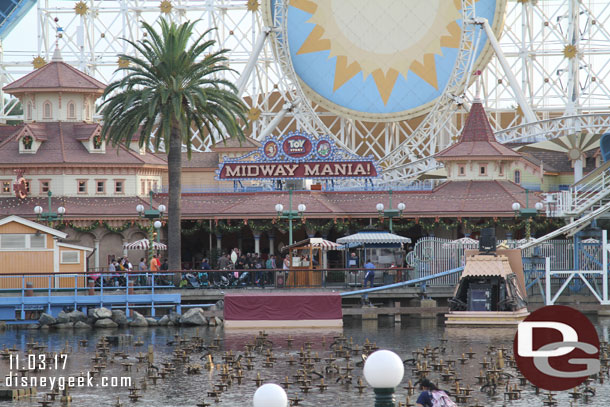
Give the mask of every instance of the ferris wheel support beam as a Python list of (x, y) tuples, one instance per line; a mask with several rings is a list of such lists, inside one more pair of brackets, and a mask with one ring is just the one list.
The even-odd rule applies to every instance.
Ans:
[(515, 76), (511, 70), (510, 66), (503, 52), (487, 19), (480, 17), (476, 17), (471, 23), (482, 26), (499, 61), (513, 91), (518, 103), (521, 108), (525, 118), (528, 123), (533, 123), (539, 120), (538, 119), (527, 101), (523, 92)]
[(274, 30), (270, 27), (264, 27), (255, 44), (254, 48), (242, 73), (236, 82), (235, 85), (237, 89), (237, 95), (240, 96), (242, 95), (246, 88), (247, 83), (253, 71), (256, 66), (259, 56), (264, 46), (265, 41), (269, 36), (269, 34)]
[(282, 109), (267, 126), (266, 128), (262, 130), (259, 136), (259, 139), (262, 140), (270, 136), (275, 129), (280, 123), (286, 115), (286, 114), (290, 112), (294, 109), (295, 105), (292, 103), (287, 103), (282, 106)]

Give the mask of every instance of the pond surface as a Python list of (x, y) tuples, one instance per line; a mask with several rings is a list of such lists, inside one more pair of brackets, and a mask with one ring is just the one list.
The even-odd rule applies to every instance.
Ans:
[[(186, 352), (190, 359), (188, 363), (202, 365), (201, 373), (187, 374), (184, 363), (175, 363), (176, 370), (155, 385), (148, 379), (146, 387), (138, 392), (143, 398), (133, 404), (128, 398), (128, 387), (102, 388), (99, 377), (94, 379), (94, 387), (71, 389), (72, 406), (85, 407), (115, 406), (118, 398), (124, 406), (194, 406), (204, 400), (214, 406), (251, 406), (256, 386), (255, 380), (257, 373), (266, 382), (295, 381), (293, 377), (301, 367), (297, 364), (289, 365), (289, 359), (298, 360), (301, 349), (309, 346), (311, 357), (319, 356), (322, 360), (314, 363), (313, 369), (321, 373), (329, 389), (321, 393), (315, 386), (305, 395), (296, 384), (289, 385), (287, 393), (291, 398), (298, 394), (302, 406), (335, 406), (368, 407), (374, 405), (373, 390), (367, 386), (361, 395), (355, 387), (362, 374), (362, 368), (354, 365), (362, 359), (359, 354), (352, 356), (350, 363), (354, 370), (346, 374), (347, 359), (340, 357), (333, 362), (339, 371), (326, 369), (324, 359), (332, 354), (330, 347), (336, 336), (345, 335), (344, 346), (357, 347), (369, 342), (380, 348), (389, 349), (397, 353), (404, 359), (410, 359), (414, 350), (427, 346), (438, 347), (446, 340), (444, 359), (454, 359), (471, 349), (476, 355), (463, 365), (457, 364), (456, 373), (462, 380), (461, 387), (469, 386), (474, 389), (471, 404), (476, 400), (484, 406), (543, 406), (546, 394), (536, 395), (532, 386), (524, 386), (521, 399), (514, 401), (504, 400), (504, 387), (499, 385), (496, 395), (488, 395), (480, 391), (475, 378), (479, 374), (481, 362), (490, 344), (511, 348), (515, 330), (502, 328), (446, 328), (436, 320), (412, 320), (397, 326), (387, 320), (347, 322), (343, 330), (266, 330), (267, 338), (273, 345), (273, 356), (277, 358), (272, 367), (263, 366), (267, 358), (265, 350), (253, 350), (252, 370), (245, 370), (245, 356), (241, 361), (244, 376), (241, 386), (235, 379), (232, 385), (220, 395), (218, 403), (206, 393), (221, 381), (223, 354), (232, 350), (234, 358), (243, 357), (246, 344), (253, 343), (259, 332), (242, 330), (226, 331), (221, 327), (193, 328), (160, 327), (106, 331), (69, 330), (63, 331), (49, 331), (7, 330), (0, 334), (0, 346), (16, 347), (20, 352), (22, 363), (28, 360), (25, 352), (30, 342), (44, 345), (49, 351), (58, 352), (68, 349), (67, 363), (64, 370), (60, 359), (59, 370), (32, 373), (36, 378), (75, 375), (92, 369), (96, 344), (105, 335), (128, 334), (133, 336), (132, 345), (110, 346), (110, 356), (117, 352), (125, 352), (128, 356), (126, 360), (117, 355), (108, 359), (101, 375), (105, 377), (129, 377), (139, 389), (146, 375), (146, 365), (137, 361), (135, 356), (146, 351), (150, 344), (154, 350), (154, 364), (159, 367), (173, 357), (177, 335), (181, 338), (201, 337), (199, 342), (208, 345), (219, 339), (219, 349), (191, 349)], [(610, 384), (593, 382), (597, 394), (585, 403), (581, 400), (573, 405), (610, 406)], [(0, 401), (0, 407), (40, 406), (41, 395), (51, 389), (39, 387), (39, 395), (35, 398), (16, 401)], [(408, 391), (403, 388), (410, 380), (416, 382), (412, 364), (406, 363), (403, 382), (396, 392), (397, 401), (405, 402)], [(601, 339), (608, 341), (610, 319), (594, 320)], [(568, 391), (556, 394), (559, 406), (571, 406)], [(9, 359), (0, 359), (0, 370), (2, 378), (9, 373)], [(208, 351), (212, 354), (216, 367), (210, 371), (204, 368)], [(450, 384), (442, 382), (439, 373), (433, 371), (429, 376), (442, 387), (451, 388)], [(133, 363), (131, 372), (126, 372), (123, 363)], [(507, 367), (505, 371), (516, 377), (517, 371)], [(314, 374), (312, 386), (319, 383), (318, 377)], [(84, 339), (89, 340), (85, 347), (79, 342)], [(518, 380), (512, 379), (510, 384), (516, 384)], [(417, 395), (409, 397), (413, 403)], [(294, 339), (289, 346), (287, 338)]]

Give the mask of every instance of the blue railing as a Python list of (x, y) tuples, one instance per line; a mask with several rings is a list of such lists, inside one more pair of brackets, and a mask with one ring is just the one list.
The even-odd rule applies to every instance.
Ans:
[(151, 308), (151, 316), (155, 316), (155, 309), (161, 307), (175, 307), (180, 310), (181, 294), (160, 294), (155, 290), (173, 288), (171, 281), (172, 273), (144, 273), (123, 272), (95, 274), (86, 273), (22, 274), (0, 274), (0, 320), (14, 320), (18, 312), (21, 319), (26, 319), (29, 311), (43, 311), (55, 316), (64, 308), (79, 309), (85, 312), (88, 307), (97, 307), (124, 308), (128, 316), (131, 308)]

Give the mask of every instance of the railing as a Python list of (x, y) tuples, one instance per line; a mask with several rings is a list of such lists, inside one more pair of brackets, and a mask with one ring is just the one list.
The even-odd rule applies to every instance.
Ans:
[[(126, 290), (130, 293), (155, 293), (163, 290), (190, 289), (196, 288), (203, 289), (263, 288), (309, 288), (332, 287), (357, 287), (362, 285), (367, 269), (363, 268), (312, 269), (288, 270), (276, 269), (206, 270), (182, 270), (178, 272), (150, 272), (132, 271), (42, 274), (38, 273), (18, 274), (0, 274), (0, 298), (16, 294), (23, 296), (53, 296), (68, 293), (74, 295), (108, 295), (123, 294)], [(375, 268), (375, 285), (389, 284), (413, 278), (413, 270), (409, 268)]]
[[(422, 278), (440, 273), (463, 266), (465, 263), (464, 250), (478, 250), (478, 243), (462, 243), (452, 240), (433, 237), (422, 238), (417, 242), (413, 251), (409, 253), (407, 261), (414, 269), (414, 273), (417, 278)], [(535, 254), (542, 257), (550, 257), (552, 261), (552, 267), (556, 270), (568, 270), (572, 268), (574, 263), (574, 249), (572, 240), (551, 240), (535, 248), (529, 248), (522, 251), (522, 258), (531, 257)], [(430, 282), (427, 286), (455, 286), (458, 282), (461, 274), (457, 273), (438, 278)], [(503, 241), (509, 248), (516, 248), (522, 242), (513, 240)]]
[(600, 207), (608, 199), (610, 199), (610, 167), (604, 170), (585, 178), (580, 182), (570, 187), (569, 191), (564, 191), (547, 194), (547, 202), (552, 203), (554, 208), (552, 211), (547, 212), (547, 215), (560, 217), (565, 216), (577, 216)]

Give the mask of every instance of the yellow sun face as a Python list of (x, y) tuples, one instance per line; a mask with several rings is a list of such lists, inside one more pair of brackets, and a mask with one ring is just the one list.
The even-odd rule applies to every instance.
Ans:
[[(442, 55), (441, 47), (459, 47), (461, 28), (455, 21), (460, 18), (461, 5), (459, 0), (430, 0), (411, 2), (391, 0), (330, 0), (330, 8), (327, 0), (294, 0), (289, 4), (313, 15), (308, 22), (317, 24), (296, 54), (302, 54), (326, 50), (330, 50), (330, 57), (337, 57), (337, 61), (334, 84), (335, 91), (361, 71), (365, 79), (372, 74), (383, 102), (387, 103), (398, 76), (403, 75), (406, 79), (410, 70), (436, 89), (438, 85), (434, 55)], [(439, 37), (439, 27), (443, 27), (443, 31)]]

